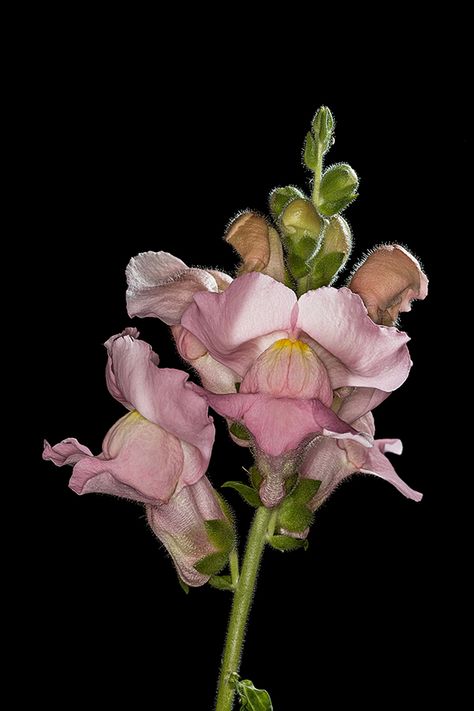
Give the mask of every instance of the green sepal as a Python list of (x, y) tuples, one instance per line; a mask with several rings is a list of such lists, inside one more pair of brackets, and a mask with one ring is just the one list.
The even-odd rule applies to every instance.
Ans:
[(229, 429), (229, 430), (236, 438), (241, 439), (246, 441), (249, 440), (251, 436), (248, 430), (245, 426), (238, 422), (233, 422)]
[(291, 498), (301, 504), (306, 504), (310, 502), (316, 494), (319, 489), (321, 484), (321, 480), (304, 479), (300, 479), (291, 494)]
[(249, 680), (239, 680), (238, 675), (234, 674), (231, 682), (234, 686), (239, 697), (240, 705), (240, 711), (273, 711), (273, 707), (271, 699), (267, 691), (265, 690), (255, 688), (254, 684)]
[(283, 501), (278, 512), (278, 526), (289, 531), (297, 533), (302, 532), (312, 524), (314, 519), (314, 515), (306, 505), (296, 500), (291, 496)]
[(215, 519), (213, 520), (206, 520), (204, 523), (207, 534), (210, 542), (217, 548), (219, 552), (223, 552), (228, 553), (234, 547), (235, 539), (234, 530), (231, 524), (227, 520), (221, 519)]
[(227, 575), (212, 575), (208, 581), (211, 586), (219, 590), (234, 591), (234, 585), (233, 587), (231, 576)]
[(285, 480), (284, 484), (285, 486), (285, 490), (287, 495), (291, 494), (295, 487), (298, 481), (298, 473), (294, 473), (289, 477)]
[(306, 196), (299, 189), (293, 186), (286, 186), (284, 187), (278, 187), (273, 189), (270, 194), (269, 201), (269, 205), (272, 216), (277, 221), (287, 204), (292, 200), (296, 198), (303, 198)]
[(213, 553), (203, 558), (194, 565), (194, 568), (200, 573), (204, 575), (214, 575), (220, 572), (228, 563), (228, 553), (219, 552), (217, 553)]
[(253, 488), (258, 491), (261, 484), (263, 480), (263, 476), (260, 473), (257, 466), (253, 464), (248, 471), (248, 472)]
[(289, 536), (281, 535), (274, 535), (269, 538), (268, 542), (271, 547), (275, 549), (283, 552), (297, 550), (302, 548), (306, 550), (309, 544), (306, 540), (297, 539)]
[(239, 481), (228, 481), (221, 486), (224, 488), (231, 488), (237, 491), (246, 502), (250, 505), (256, 508), (262, 505), (259, 495), (255, 489)]
[(290, 252), (287, 257), (287, 261), (288, 267), (290, 271), (294, 278), (299, 279), (304, 277), (308, 275), (310, 268), (306, 261), (293, 252)]
[(358, 193), (352, 193), (341, 199), (333, 201), (321, 202), (318, 207), (319, 212), (326, 217), (330, 217), (340, 213), (344, 210), (358, 197)]
[(314, 260), (310, 274), (308, 278), (308, 289), (316, 289), (321, 287), (330, 285), (340, 269), (345, 259), (345, 254), (342, 252), (332, 252)]
[(189, 594), (189, 590), (190, 590), (189, 586), (178, 576), (178, 581), (181, 588), (187, 596)]
[(308, 132), (306, 136), (304, 148), (303, 155), (304, 162), (307, 167), (313, 171), (317, 169), (319, 152), (318, 144), (315, 140), (311, 132)]
[(291, 245), (292, 253), (296, 255), (306, 262), (310, 260), (316, 252), (319, 246), (320, 242), (319, 237), (315, 238), (307, 234), (300, 239), (298, 241)]

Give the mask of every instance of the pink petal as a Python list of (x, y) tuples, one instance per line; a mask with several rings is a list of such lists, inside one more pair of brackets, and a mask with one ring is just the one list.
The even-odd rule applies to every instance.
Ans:
[(390, 393), (372, 388), (357, 387), (353, 389), (351, 393), (341, 400), (340, 408), (335, 410), (339, 417), (343, 420), (351, 424), (361, 417), (374, 409), (389, 396)]
[(374, 447), (368, 451), (365, 465), (359, 470), (363, 473), (372, 474), (385, 480), (392, 484), (398, 491), (408, 498), (418, 502), (422, 499), (422, 494), (410, 488), (396, 473), (392, 465), (388, 459), (383, 453), (385, 451), (397, 451), (394, 449), (389, 449), (384, 445), (384, 441), (376, 441)]
[(338, 418), (332, 411), (317, 400), (301, 400), (286, 398), (275, 398), (268, 395), (256, 394), (239, 394), (220, 395), (204, 391), (204, 395), (209, 403), (219, 414), (244, 424), (254, 437), (258, 448), (268, 455), (276, 457), (299, 448), (304, 441), (318, 433), (326, 433), (330, 436), (356, 438), (367, 444), (364, 438), (356, 434), (355, 430)]
[(168, 501), (172, 494), (189, 484), (193, 484), (201, 478), (204, 472), (201, 452), (150, 422), (134, 411), (121, 418), (109, 431), (104, 439), (102, 455), (95, 457), (74, 439), (66, 440), (52, 448), (46, 443), (43, 457), (52, 461), (58, 466), (74, 464), (73, 474), (70, 481), (70, 488), (78, 494), (95, 493), (105, 493), (153, 504)]
[(216, 282), (219, 292), (223, 291), (228, 288), (228, 286), (232, 283), (233, 279), (231, 276), (225, 273), (218, 270), (208, 269), (206, 271), (212, 276), (213, 276)]
[(207, 413), (207, 406), (205, 400), (189, 386), (187, 374), (180, 370), (157, 368), (156, 363), (156, 356), (146, 342), (135, 339), (128, 335), (112, 337), (106, 344), (109, 356), (106, 375), (111, 394), (127, 407), (137, 410), (144, 418), (160, 426), (169, 433), (197, 448), (200, 454), (201, 464), (201, 475), (206, 470), (215, 436), (212, 420)]
[(360, 297), (346, 288), (338, 289), (330, 287), (323, 287), (313, 291), (306, 292), (299, 300), (298, 327), (310, 336), (321, 348), (311, 343), (326, 366), (334, 389), (344, 386), (359, 386), (372, 387), (386, 391), (391, 391), (399, 387), (407, 377), (412, 363), (405, 343), (409, 340), (406, 334), (396, 329), (378, 326), (368, 317), (366, 309)]
[(240, 380), (238, 375), (233, 371), (215, 360), (207, 351), (204, 345), (191, 334), (188, 330), (181, 326), (173, 326), (172, 330), (178, 350), (180, 354), (198, 374), (204, 387), (209, 390), (216, 393), (229, 393), (237, 391), (234, 384)]
[(180, 260), (165, 252), (148, 252), (140, 254), (131, 260), (126, 271), (128, 287), (126, 296), (129, 315), (143, 317), (152, 316), (157, 317), (169, 325), (178, 324), (183, 313), (192, 301), (195, 293), (202, 290), (218, 291), (216, 279), (208, 272), (201, 269), (190, 269)]
[[(300, 470), (301, 477), (321, 481), (320, 488), (311, 503), (311, 509), (316, 510), (335, 489), (341, 481), (355, 472), (354, 467), (347, 457), (344, 446), (345, 442), (340, 443), (333, 439), (326, 437), (319, 437), (309, 446)], [(353, 443), (362, 450), (367, 450), (359, 444)]]
[(254, 360), (270, 345), (279, 338), (286, 337), (291, 327), (291, 315), (296, 303), (296, 296), (291, 289), (265, 275), (257, 273), (249, 273), (241, 276), (234, 280), (227, 290), (220, 294), (206, 293), (195, 293), (194, 300), (182, 317), (181, 323), (201, 341), (214, 358), (240, 375), (244, 375)]
[(204, 476), (192, 486), (187, 486), (172, 497), (168, 503), (161, 506), (147, 506), (147, 512), (148, 520), (154, 532), (166, 547), (172, 558), (182, 580), (187, 584), (194, 587), (205, 584), (210, 577), (197, 572), (193, 565), (206, 556), (216, 552), (216, 548), (209, 540), (204, 524), (206, 520), (225, 519), (224, 514), (217, 500), (216, 494), (208, 479)]
[(368, 310), (370, 317), (377, 323), (388, 325), (395, 323), (400, 312), (410, 311), (412, 299), (424, 299), (428, 292), (428, 280), (419, 263), (412, 254), (399, 245), (381, 245), (369, 254), (354, 273), (349, 285), (350, 289), (361, 296)]
[(283, 282), (285, 278), (285, 266), (282, 246), (280, 238), (276, 230), (272, 228), (262, 216), (251, 212), (243, 212), (231, 224), (225, 236), (226, 241), (230, 243), (242, 259), (242, 263), (239, 273), (254, 272), (261, 272), (268, 275), (277, 280)]
[(240, 393), (260, 393), (272, 395), (278, 397), (287, 397), (303, 399), (317, 399), (327, 406), (331, 406), (333, 401), (333, 392), (325, 366), (312, 349), (304, 342), (292, 339), (279, 339), (264, 351), (250, 368), (246, 374), (241, 384)]

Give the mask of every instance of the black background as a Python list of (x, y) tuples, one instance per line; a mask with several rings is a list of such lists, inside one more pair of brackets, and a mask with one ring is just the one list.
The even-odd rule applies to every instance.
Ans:
[[(30, 490), (33, 506), (26, 554), (28, 563), (26, 652), (41, 669), (38, 696), (60, 701), (65, 692), (79, 702), (130, 699), (138, 708), (150, 699), (156, 708), (211, 709), (231, 595), (203, 587), (183, 595), (169, 559), (150, 533), (139, 505), (103, 496), (78, 497), (67, 488), (68, 473), (40, 460), (42, 436), (54, 443), (72, 435), (98, 453), (103, 436), (123, 411), (105, 390), (103, 341), (131, 323), (126, 313), (124, 269), (130, 257), (141, 251), (165, 249), (191, 264), (234, 270), (235, 258), (221, 236), (236, 211), (249, 208), (266, 213), (268, 192), (279, 184), (306, 186), (309, 176), (301, 164), (300, 150), (315, 108), (327, 103), (337, 119), (336, 140), (327, 161), (348, 161), (361, 176), (360, 197), (345, 213), (355, 236), (354, 261), (377, 242), (400, 241), (418, 254), (431, 281), (429, 298), (403, 317), (414, 365), (409, 381), (377, 410), (378, 436), (402, 438), (404, 455), (392, 458), (401, 477), (425, 495), (419, 504), (407, 500), (386, 483), (373, 477), (354, 478), (340, 488), (318, 514), (307, 551), (283, 555), (269, 549), (265, 554), (243, 658), (242, 673), (270, 691), (276, 710), (334, 708), (347, 697), (354, 704), (402, 700), (409, 685), (412, 700), (424, 697), (443, 675), (447, 621), (442, 611), (451, 567), (440, 522), (446, 514), (440, 452), (434, 431), (433, 358), (439, 358), (439, 309), (442, 303), (444, 264), (437, 248), (447, 226), (440, 203), (440, 152), (444, 171), (460, 159), (467, 147), (460, 88), (420, 65), (417, 73), (392, 69), (381, 80), (368, 71), (343, 82), (320, 82), (308, 65), (285, 75), (283, 62), (258, 73), (251, 56), (222, 72), (223, 52), (205, 59), (196, 53), (183, 69), (166, 59), (93, 53), (83, 47), (69, 53), (65, 39), (60, 49), (43, 48), (40, 66), (30, 66), (28, 104), (34, 116), (28, 131), (28, 216), (37, 241), (29, 253), (34, 284), (30, 306), (38, 316), (31, 384), (35, 412)], [(216, 486), (230, 478), (238, 478), (250, 455), (232, 444), (216, 416), (218, 434), (209, 473)], [(166, 327), (154, 319), (135, 322), (166, 366), (181, 367)], [(227, 497), (235, 509), (242, 545), (252, 513), (232, 492)], [(163, 701), (171, 688), (177, 696), (174, 704)], [(435, 387), (443, 376), (441, 357)]]

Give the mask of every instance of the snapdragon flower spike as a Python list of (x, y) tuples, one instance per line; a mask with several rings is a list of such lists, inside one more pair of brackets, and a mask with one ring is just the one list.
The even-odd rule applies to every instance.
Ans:
[(209, 404), (219, 413), (246, 426), (253, 437), (258, 460), (270, 462), (259, 494), (267, 506), (275, 506), (284, 495), (283, 478), (293, 473), (291, 463), (296, 463), (305, 444), (319, 432), (337, 438), (357, 439), (363, 446), (372, 446), (369, 440), (335, 414), (331, 408), (334, 390), (347, 386), (374, 388), (388, 393), (400, 386), (407, 377), (411, 363), (406, 345), (407, 335), (395, 329), (377, 326), (369, 317), (361, 298), (347, 289), (322, 288), (306, 293), (298, 299), (291, 289), (263, 274), (253, 273), (240, 276), (221, 294), (200, 292), (194, 295), (194, 301), (183, 314), (181, 324), (205, 346), (214, 360), (235, 372), (241, 381), (239, 393), (223, 394), (204, 392)]
[(399, 245), (382, 245), (374, 249), (362, 262), (355, 271), (348, 285), (353, 292), (359, 294), (367, 308), (369, 315), (376, 323), (390, 326), (396, 323), (400, 312), (407, 312), (411, 310), (411, 303), (413, 299), (422, 300), (426, 298), (428, 291), (428, 280), (416, 258), (406, 249)]
[[(310, 447), (303, 461), (300, 472), (302, 478), (320, 480), (321, 484), (316, 495), (310, 504), (310, 508), (314, 511), (326, 500), (339, 484), (353, 474), (358, 473), (372, 474), (389, 482), (401, 493), (406, 497), (418, 502), (422, 499), (422, 494), (409, 487), (397, 474), (385, 453), (402, 454), (402, 442), (397, 439), (384, 439), (374, 440), (372, 448), (362, 447), (358, 442), (345, 440), (336, 441), (326, 437), (318, 437)], [(353, 427), (375, 435), (374, 419), (372, 413), (369, 412), (351, 423)]]
[[(106, 379), (110, 393), (130, 411), (106, 433), (101, 453), (97, 456), (72, 437), (54, 446), (45, 443), (43, 458), (61, 466), (69, 464), (74, 466), (69, 485), (77, 494), (106, 493), (141, 502), (149, 506), (149, 518), (155, 531), (164, 531), (162, 539), (176, 563), (182, 550), (187, 550), (186, 557), (176, 564), (184, 580), (191, 585), (207, 582), (190, 570), (190, 556), (196, 554), (195, 562), (209, 554), (209, 542), (203, 545), (204, 515), (212, 509), (212, 518), (224, 518), (208, 480), (201, 482), (207, 469), (215, 436), (215, 429), (204, 399), (195, 392), (188, 382), (188, 375), (182, 371), (157, 367), (159, 359), (148, 344), (137, 339), (137, 329), (127, 329), (122, 333), (109, 339), (106, 344), (108, 355)], [(185, 501), (181, 521), (179, 501)]]
[(183, 261), (171, 254), (163, 251), (156, 252), (152, 251), (139, 254), (130, 260), (126, 270), (128, 288), (126, 293), (127, 309), (130, 316), (145, 317), (157, 317), (171, 327), (178, 351), (183, 359), (198, 373), (204, 386), (211, 391), (223, 393), (235, 391), (236, 374), (226, 367), (216, 362), (201, 343), (180, 325), (182, 315), (193, 299), (194, 294), (200, 291), (206, 291), (217, 293), (225, 290), (232, 281), (232, 277), (220, 271), (195, 268), (189, 268)]

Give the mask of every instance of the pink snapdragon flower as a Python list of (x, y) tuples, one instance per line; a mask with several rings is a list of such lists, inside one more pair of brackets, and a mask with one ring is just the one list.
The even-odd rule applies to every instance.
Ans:
[(202, 291), (216, 293), (224, 291), (232, 282), (232, 277), (220, 271), (188, 267), (182, 260), (167, 252), (153, 252), (149, 251), (138, 255), (130, 260), (126, 270), (128, 288), (126, 294), (128, 312), (130, 316), (147, 317), (157, 317), (171, 327), (179, 353), (199, 375), (204, 386), (211, 391), (222, 393), (235, 392), (235, 382), (233, 372), (213, 359), (204, 345), (180, 325), (182, 315), (193, 300), (194, 294)]
[[(347, 386), (371, 388), (389, 393), (400, 386), (407, 377), (411, 364), (406, 344), (408, 336), (396, 329), (378, 326), (370, 319), (361, 298), (347, 289), (322, 288), (306, 293), (298, 299), (291, 289), (263, 274), (251, 273), (239, 277), (222, 293), (198, 292), (182, 316), (181, 323), (207, 350), (214, 360), (232, 371), (240, 387), (238, 393), (222, 394), (204, 392), (209, 404), (222, 415), (245, 425), (253, 437), (260, 466), (269, 471), (259, 492), (266, 506), (275, 506), (284, 494), (283, 479), (294, 471), (294, 465), (304, 446), (317, 434), (358, 441), (364, 446), (372, 446), (369, 440), (335, 414), (332, 408), (334, 391)], [(271, 465), (265, 467), (265, 459), (270, 457)]]
[(206, 401), (191, 388), (186, 372), (158, 367), (158, 357), (147, 343), (137, 340), (138, 332), (131, 328), (108, 340), (106, 344), (108, 355), (106, 379), (109, 392), (130, 411), (106, 433), (101, 452), (98, 457), (72, 437), (52, 447), (46, 442), (42, 458), (53, 461), (57, 466), (74, 465), (69, 487), (78, 494), (106, 493), (144, 503), (153, 529), (169, 551), (183, 580), (191, 585), (202, 585), (210, 577), (199, 574), (192, 565), (216, 550), (206, 536), (204, 520), (225, 518), (215, 493), (205, 475), (208, 466), (215, 435), (213, 420), (208, 416)]
[(375, 323), (392, 326), (397, 320), (400, 312), (407, 312), (411, 310), (411, 301), (415, 299), (422, 300), (426, 298), (428, 291), (428, 280), (416, 258), (407, 250), (399, 245), (382, 245), (374, 249), (362, 262), (355, 271), (348, 285), (353, 292), (359, 294), (367, 308), (369, 314)]

